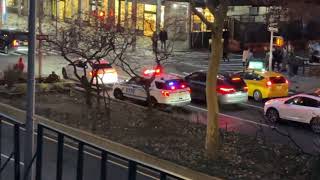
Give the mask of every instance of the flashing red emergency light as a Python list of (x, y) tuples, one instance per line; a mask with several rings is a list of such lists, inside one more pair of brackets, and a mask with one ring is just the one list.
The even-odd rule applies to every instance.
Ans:
[(162, 72), (162, 68), (158, 66), (159, 67), (157, 67), (153, 69), (147, 69), (143, 71), (143, 74), (146, 76), (151, 76), (155, 74), (156, 75), (160, 75)]

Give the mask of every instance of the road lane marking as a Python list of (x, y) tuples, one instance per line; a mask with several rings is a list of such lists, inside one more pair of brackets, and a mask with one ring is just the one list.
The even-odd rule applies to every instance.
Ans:
[(251, 107), (259, 109), (264, 110), (264, 108), (259, 106), (254, 105), (246, 103), (239, 103), (242, 105)]
[[(232, 119), (233, 119), (245, 122), (250, 123), (261, 126), (272, 128), (274, 128), (274, 126), (271, 126), (264, 123), (257, 122), (250, 120), (245, 119), (234, 116), (233, 116), (226, 114), (222, 113), (220, 113), (218, 114)], [(188, 105), (189, 107), (200, 110), (205, 112), (209, 111), (207, 109), (198, 107), (197, 106), (189, 105)]]

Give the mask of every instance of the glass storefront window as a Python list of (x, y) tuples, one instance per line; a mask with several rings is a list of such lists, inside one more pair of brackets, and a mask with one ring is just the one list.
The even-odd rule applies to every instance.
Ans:
[(138, 3), (137, 6), (137, 29), (139, 30), (143, 30), (144, 28), (143, 20), (144, 18), (144, 4)]
[(156, 13), (156, 8), (157, 10), (156, 5), (145, 4), (145, 6), (144, 10), (150, 12)]
[(10, 7), (15, 7), (17, 3), (16, 4), (16, 0), (7, 0), (7, 6)]
[[(192, 17), (192, 32), (202, 32), (209, 31), (211, 30), (207, 28), (206, 24), (201, 21), (201, 20), (197, 15), (193, 14)], [(207, 9), (197, 8), (197, 10), (201, 13), (211, 22), (215, 21), (214, 20), (214, 17), (209, 10), (209, 9), (205, 8)]]

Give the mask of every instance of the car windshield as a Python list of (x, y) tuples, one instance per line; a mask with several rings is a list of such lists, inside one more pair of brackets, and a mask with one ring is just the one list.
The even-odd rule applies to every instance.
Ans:
[(220, 78), (224, 85), (229, 85), (233, 87), (237, 90), (243, 90), (243, 89), (246, 85), (246, 84), (243, 79), (238, 76), (224, 76), (222, 79)]

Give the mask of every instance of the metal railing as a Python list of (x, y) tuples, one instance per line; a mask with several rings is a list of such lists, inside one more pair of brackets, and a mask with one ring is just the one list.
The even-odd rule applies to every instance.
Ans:
[[(64, 147), (70, 146), (71, 143), (73, 148), (77, 153), (76, 168), (76, 174), (74, 179), (79, 180), (83, 179), (84, 172), (85, 156), (89, 148), (95, 155), (96, 153), (97, 160), (100, 161), (100, 170), (99, 180), (107, 180), (107, 171), (109, 174), (107, 163), (115, 159), (122, 162), (119, 166), (127, 168), (127, 180), (136, 180), (141, 171), (148, 174), (148, 177), (153, 177), (149, 179), (157, 179), (164, 180), (168, 179), (172, 180), (177, 179), (217, 179), (188, 169), (143, 153), (125, 146), (100, 138), (77, 129), (74, 129), (41, 117), (37, 119), (36, 146), (36, 151), (31, 162), (35, 167), (35, 180), (46, 179), (42, 176), (49, 172), (43, 173), (43, 167), (47, 162), (43, 160), (44, 146), (44, 139), (48, 139), (48, 137), (54, 140), (57, 152), (56, 153), (56, 169), (54, 173), (56, 176), (55, 180), (61, 180), (63, 176), (64, 165), (63, 161), (64, 153)], [(10, 124), (13, 128), (13, 150), (4, 163), (0, 162), (1, 166), (0, 173), (0, 180), (4, 170), (9, 169), (8, 165), (10, 161), (14, 161), (14, 170), (13, 172), (14, 180), (24, 180), (28, 174), (32, 170), (31, 165), (24, 165), (25, 172), (21, 171), (20, 164), (20, 140), (24, 125), (24, 124), (10, 117), (0, 113), (0, 154), (2, 155), (1, 149), (2, 139), (3, 139), (1, 130), (3, 123)], [(23, 117), (21, 113), (18, 117)]]

